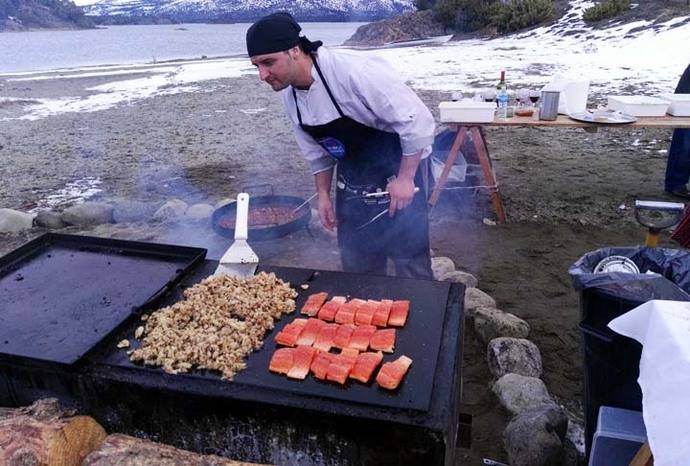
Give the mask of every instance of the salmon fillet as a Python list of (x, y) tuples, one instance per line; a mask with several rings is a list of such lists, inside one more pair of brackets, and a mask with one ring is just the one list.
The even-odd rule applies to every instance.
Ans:
[(353, 324), (354, 322), (356, 311), (358, 307), (358, 304), (351, 301), (341, 305), (338, 310), (335, 316), (335, 322), (341, 324)]
[[(344, 302), (336, 301), (336, 298), (333, 298), (322, 306), (318, 313), (317, 317), (322, 320), (329, 322), (334, 321), (337, 312), (340, 308)], [(346, 298), (342, 298), (343, 300)]]
[(280, 348), (275, 351), (270, 361), (269, 366), (270, 371), (282, 374), (287, 374), (293, 366), (294, 358), (294, 348)]
[(307, 319), (300, 319), (298, 318), (291, 322), (286, 325), (281, 331), (276, 334), (275, 339), (276, 343), (285, 346), (295, 346), (298, 339), (303, 329), (307, 322)]
[(370, 340), (376, 331), (376, 327), (372, 325), (361, 325), (355, 327), (347, 347), (353, 349), (360, 351), (366, 351), (369, 347)]
[(321, 380), (325, 380), (328, 369), (333, 359), (334, 355), (328, 352), (318, 351), (314, 357), (310, 369), (311, 371), (317, 379)]
[(302, 305), (301, 313), (307, 315), (311, 317), (316, 316), (318, 312), (327, 299), (328, 294), (325, 292), (320, 292), (309, 296), (303, 306)]
[(338, 325), (336, 329), (336, 334), (334, 338), (334, 346), (343, 349), (347, 348), (349, 344), (352, 334), (356, 327), (351, 324), (345, 324), (341, 325)]
[(378, 307), (379, 302), (369, 300), (358, 307), (356, 312), (355, 319), (355, 325), (371, 325), (373, 317), (375, 312)]
[(382, 352), (366, 352), (364, 353), (360, 353), (357, 358), (354, 366), (350, 372), (349, 377), (357, 380), (363, 383), (367, 383), (375, 370), (381, 362), (383, 358)]
[(371, 324), (380, 327), (386, 327), (388, 324), (388, 320), (391, 307), (393, 301), (384, 299), (379, 303), (375, 312), (372, 318)]
[(344, 385), (350, 373), (350, 372), (354, 366), (359, 353), (358, 351), (346, 348), (339, 355), (332, 355), (332, 361), (327, 370), (326, 379), (337, 382)]
[(302, 346), (312, 346), (321, 329), (326, 323), (318, 319), (313, 318), (309, 318), (306, 323), (302, 331), (297, 339), (296, 344)]
[(408, 315), (409, 310), (410, 302), (409, 300), (401, 300), (397, 301), (394, 301), (391, 307), (389, 316), (388, 321), (389, 326), (401, 327), (405, 325)]
[(301, 380), (305, 379), (310, 369), (313, 358), (317, 350), (312, 347), (306, 346), (299, 346), (295, 348), (292, 348), (293, 354), (293, 365), (287, 373), (288, 378), (301, 379)]
[(391, 354), (394, 350), (396, 335), (396, 329), (379, 329), (374, 333), (370, 339), (369, 345), (372, 350), (386, 352)]
[(376, 377), (376, 382), (382, 387), (391, 390), (393, 390), (397, 388), (405, 375), (408, 371), (412, 361), (409, 357), (402, 355), (397, 360), (383, 364)]
[(313, 344), (313, 347), (321, 351), (328, 352), (334, 345), (334, 341), (338, 324), (324, 324), (321, 328)]

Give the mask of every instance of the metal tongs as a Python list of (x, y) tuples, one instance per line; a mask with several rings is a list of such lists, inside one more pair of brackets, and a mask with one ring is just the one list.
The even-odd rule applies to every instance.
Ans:
[[(388, 207), (382, 211), (374, 216), (370, 220), (356, 228), (356, 231), (360, 230), (366, 227), (374, 222), (390, 211)], [(381, 192), (371, 193), (361, 196), (361, 198), (372, 198), (381, 197), (389, 195), (389, 191), (383, 191)], [(413, 192), (415, 193), (419, 192), (419, 188), (415, 187)]]
[[(380, 192), (368, 193), (363, 195), (355, 196), (349, 198), (346, 200), (363, 199), (367, 199), (378, 198), (382, 197), (389, 196), (389, 192), (387, 191), (382, 191)], [(418, 186), (414, 188), (414, 193), (417, 193), (419, 190)]]

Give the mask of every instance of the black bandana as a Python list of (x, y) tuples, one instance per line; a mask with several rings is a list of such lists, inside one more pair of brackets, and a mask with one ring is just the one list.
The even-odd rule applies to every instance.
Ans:
[(299, 34), (301, 28), (289, 13), (281, 12), (262, 17), (248, 29), (246, 36), (247, 52), (250, 57), (287, 50), (300, 44)]

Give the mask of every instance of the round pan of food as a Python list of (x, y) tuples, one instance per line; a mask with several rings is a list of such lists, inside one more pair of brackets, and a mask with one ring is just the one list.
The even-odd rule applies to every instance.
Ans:
[[(272, 195), (250, 197), (248, 219), (248, 239), (258, 241), (279, 238), (287, 235), (307, 226), (311, 218), (311, 207), (304, 199), (294, 196)], [(236, 215), (236, 202), (232, 201), (215, 210), (212, 216), (212, 226), (215, 232), (223, 237), (234, 238), (234, 234)]]

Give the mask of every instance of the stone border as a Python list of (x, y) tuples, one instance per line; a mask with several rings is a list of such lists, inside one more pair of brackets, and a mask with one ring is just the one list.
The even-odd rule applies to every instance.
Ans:
[(488, 294), (477, 287), (478, 281), (473, 275), (456, 269), (453, 260), (447, 257), (432, 257), (432, 270), (436, 280), (463, 283), (466, 287), (464, 303), (465, 319), (472, 319), (472, 326), (478, 338), (487, 345), (487, 363), (494, 380), (491, 389), (500, 403), (512, 416), (503, 433), (503, 442), (511, 466), (541, 466), (563, 464), (577, 464), (581, 459), (578, 454), (572, 454), (565, 449), (569, 420), (564, 411), (551, 396), (541, 378), (543, 371), (541, 355), (537, 346), (529, 340), (530, 326), (526, 321), (514, 315), (498, 309), (496, 301)]

